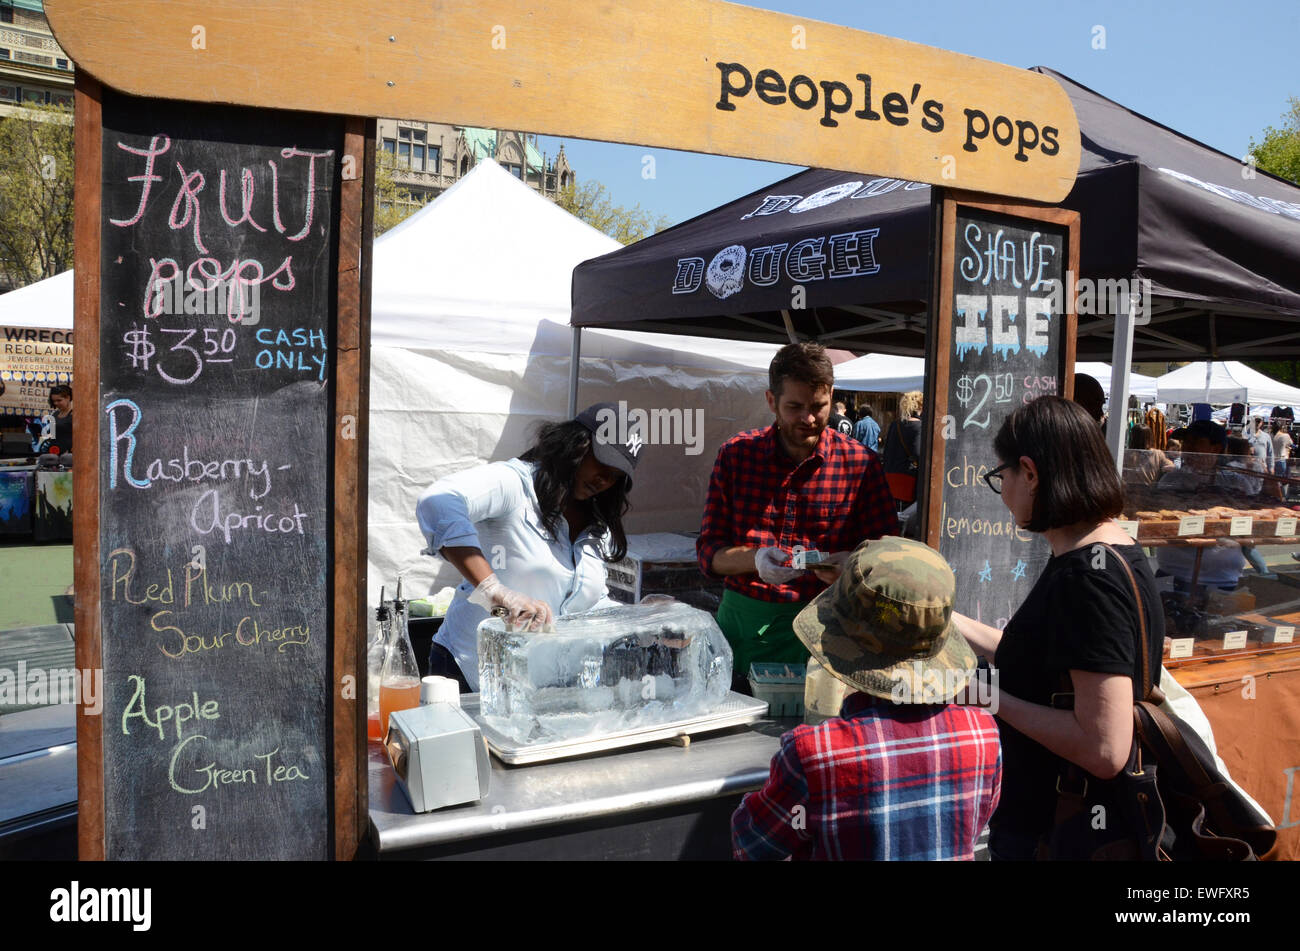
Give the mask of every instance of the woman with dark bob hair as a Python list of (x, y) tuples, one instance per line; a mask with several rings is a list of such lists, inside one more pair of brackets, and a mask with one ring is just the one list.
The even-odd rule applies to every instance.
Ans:
[[(1035, 859), (1054, 825), (1058, 779), (1071, 763), (1087, 772), (1087, 809), (1102, 803), (1114, 822), (1122, 814), (1109, 797), (1110, 781), (1126, 763), (1132, 743), (1132, 702), (1139, 697), (1139, 610), (1144, 611), (1152, 684), (1159, 679), (1164, 633), (1163, 610), (1144, 551), (1112, 520), (1123, 511), (1123, 488), (1096, 422), (1077, 403), (1046, 395), (1018, 409), (1003, 424), (993, 442), (999, 465), (983, 477), (1021, 528), (1044, 535), (1053, 554), (1028, 596), (1002, 632), (958, 613), (952, 618), (975, 651), (990, 660), (998, 672), (998, 715), (1005, 772), (1000, 803), (990, 823), (990, 855), (996, 860)], [(1117, 552), (1130, 567), (1142, 596), (1137, 605), (1129, 575), (1111, 552)]]
[(628, 543), (622, 523), (640, 444), (619, 445), (612, 437), (617, 408), (609, 403), (593, 405), (573, 420), (542, 425), (533, 446), (520, 457), (463, 471), (433, 483), (417, 503), (417, 520), (428, 545), (425, 554), (437, 554), (454, 566), (466, 580), (459, 586), (430, 652), (430, 674), (457, 678), (463, 693), (478, 689), (477, 628), (492, 610), (502, 610), (512, 624), (533, 631), (545, 629), (555, 617), (613, 605), (606, 587), (604, 562), (622, 560)]

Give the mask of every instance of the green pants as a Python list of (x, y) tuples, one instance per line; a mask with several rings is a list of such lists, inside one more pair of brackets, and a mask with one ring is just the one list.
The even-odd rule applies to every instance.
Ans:
[(793, 631), (793, 620), (804, 607), (806, 603), (770, 602), (754, 599), (726, 589), (715, 619), (732, 648), (734, 656), (733, 672), (740, 677), (747, 677), (751, 663), (807, 663), (809, 652)]

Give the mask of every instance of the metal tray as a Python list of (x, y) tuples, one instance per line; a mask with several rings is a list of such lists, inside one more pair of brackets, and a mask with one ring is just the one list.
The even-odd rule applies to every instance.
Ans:
[(461, 707), (478, 723), (491, 752), (508, 765), (522, 765), (590, 754), (681, 736), (707, 732), (752, 723), (764, 717), (768, 708), (768, 703), (730, 691), (722, 704), (711, 714), (600, 736), (558, 742), (527, 744), (503, 735), (486, 724), (480, 715), (478, 694), (461, 695)]

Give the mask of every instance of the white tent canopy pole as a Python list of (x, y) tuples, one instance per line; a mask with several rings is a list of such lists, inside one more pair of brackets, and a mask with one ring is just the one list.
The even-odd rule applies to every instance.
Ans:
[[(1112, 349), (1110, 399), (1110, 416), (1112, 423), (1106, 427), (1107, 444), (1118, 471), (1123, 472), (1123, 450), (1127, 427), (1123, 424), (1127, 417), (1127, 413), (1137, 300), (1136, 295), (1130, 292), (1128, 306), (1117, 313)], [(1136, 271), (1130, 283), (1131, 288), (1138, 287)]]

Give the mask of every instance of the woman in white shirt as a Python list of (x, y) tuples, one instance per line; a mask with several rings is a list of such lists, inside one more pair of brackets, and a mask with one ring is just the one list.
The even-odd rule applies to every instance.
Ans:
[(1294, 442), (1282, 421), (1274, 421), (1272, 427), (1272, 441), (1274, 450), (1275, 468), (1275, 474), (1282, 476), (1287, 476), (1288, 462)]
[(470, 469), (437, 481), (424, 492), (417, 505), (417, 521), (429, 545), (424, 553), (441, 555), (467, 579), (459, 586), (430, 652), (430, 674), (456, 677), (463, 692), (478, 690), (477, 627), (494, 610), (503, 610), (511, 624), (537, 632), (552, 622), (554, 617), (614, 605), (607, 592), (604, 562), (622, 560), (627, 550), (622, 520), (641, 443), (633, 437), (624, 446), (617, 443), (617, 407), (610, 402), (591, 406), (574, 420), (543, 425), (532, 448), (517, 458)]

